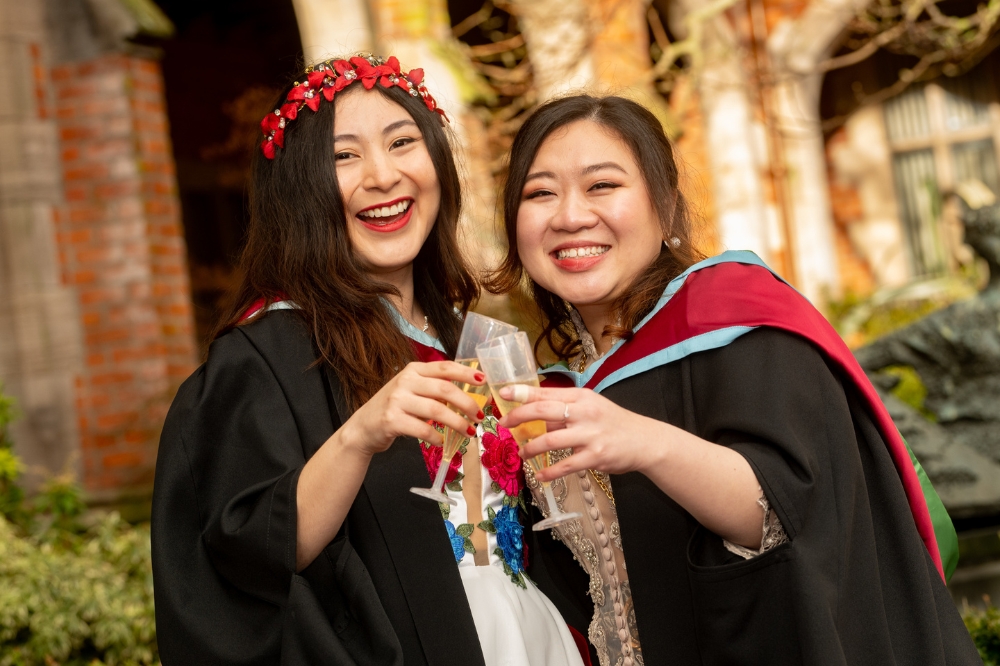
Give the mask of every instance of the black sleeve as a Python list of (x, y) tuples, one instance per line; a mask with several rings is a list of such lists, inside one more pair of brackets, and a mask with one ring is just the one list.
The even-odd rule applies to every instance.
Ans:
[[(724, 349), (691, 357), (690, 383), (696, 434), (707, 440), (733, 448), (742, 454), (752, 466), (764, 492), (790, 537), (794, 539), (822, 500), (816, 492), (818, 486), (832, 482), (831, 475), (838, 474), (850, 484), (863, 483), (858, 456), (852, 418), (844, 389), (819, 352), (804, 339), (772, 329), (761, 329), (747, 334)], [(845, 459), (858, 462), (854, 469), (844, 469)]]
[(208, 361), (180, 389), (164, 424), (156, 470), (152, 523), (155, 596), (161, 653), (166, 664), (170, 655), (193, 655), (220, 663), (277, 663), (280, 628), (280, 611), (289, 594), (296, 558), (296, 483), (305, 459), (296, 426), (283, 394), (266, 362), (241, 333), (228, 334), (214, 344)]
[[(775, 329), (763, 328), (748, 333), (723, 349), (690, 356), (686, 412), (692, 413), (696, 435), (734, 449), (748, 460), (791, 540), (749, 561), (727, 556), (719, 538), (700, 527), (690, 540), (688, 570), (704, 663), (903, 664), (971, 664), (980, 663), (955, 608), (920, 539), (900, 481), (885, 444), (853, 385), (832, 369), (820, 351), (807, 340)], [(747, 653), (756, 653), (759, 661), (747, 660)]]

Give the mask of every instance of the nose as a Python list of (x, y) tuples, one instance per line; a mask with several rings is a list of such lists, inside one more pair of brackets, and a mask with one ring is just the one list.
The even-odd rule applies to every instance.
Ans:
[(582, 194), (574, 191), (569, 191), (560, 199), (558, 208), (549, 225), (555, 230), (571, 233), (582, 230), (591, 228), (597, 225), (599, 221), (599, 217)]
[(368, 152), (364, 160), (364, 176), (362, 182), (363, 189), (389, 192), (401, 179), (401, 173), (388, 153), (380, 150)]

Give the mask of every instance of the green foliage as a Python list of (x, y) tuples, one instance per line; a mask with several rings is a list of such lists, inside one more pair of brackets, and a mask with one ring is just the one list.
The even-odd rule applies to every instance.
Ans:
[(892, 394), (918, 412), (928, 420), (936, 422), (937, 416), (925, 407), (924, 403), (927, 393), (927, 389), (916, 370), (911, 366), (895, 365), (884, 368), (882, 372), (896, 377), (900, 380), (892, 390)]
[(963, 615), (964, 622), (974, 641), (984, 662), (984, 666), (1000, 666), (1000, 610), (996, 607), (991, 605), (985, 610), (970, 608), (966, 609)]
[(11, 449), (5, 428), (15, 416), (13, 402), (0, 393), (0, 666), (144, 666), (159, 663), (156, 646), (149, 527), (134, 527), (121, 519), (117, 513), (88, 513), (77, 485), (69, 478), (58, 477), (50, 480), (36, 497), (27, 500), (16, 480), (24, 467)]

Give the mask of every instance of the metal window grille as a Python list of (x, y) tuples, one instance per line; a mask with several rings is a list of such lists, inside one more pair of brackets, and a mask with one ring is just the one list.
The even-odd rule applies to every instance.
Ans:
[(947, 270), (948, 259), (941, 232), (941, 192), (952, 191), (957, 183), (971, 179), (979, 180), (1000, 195), (996, 136), (1000, 138), (1000, 107), (997, 103), (992, 73), (985, 67), (961, 77), (914, 86), (882, 105), (886, 131), (893, 154), (892, 166), (896, 196), (913, 276), (918, 277), (942, 274)]

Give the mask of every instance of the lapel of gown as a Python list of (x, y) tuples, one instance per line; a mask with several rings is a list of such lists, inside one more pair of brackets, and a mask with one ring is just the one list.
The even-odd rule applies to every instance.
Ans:
[[(384, 452), (374, 456), (363, 484), (363, 490), (367, 495), (393, 562), (428, 664), (454, 663), (485, 666), (476, 628), (440, 510), (436, 503), (410, 493), (408, 488), (428, 486), (432, 483), (417, 441), (409, 437), (400, 437)], [(328, 371), (335, 405), (341, 424), (351, 415), (334, 373)], [(414, 347), (420, 360), (440, 360), (448, 358), (440, 351), (414, 341)]]

